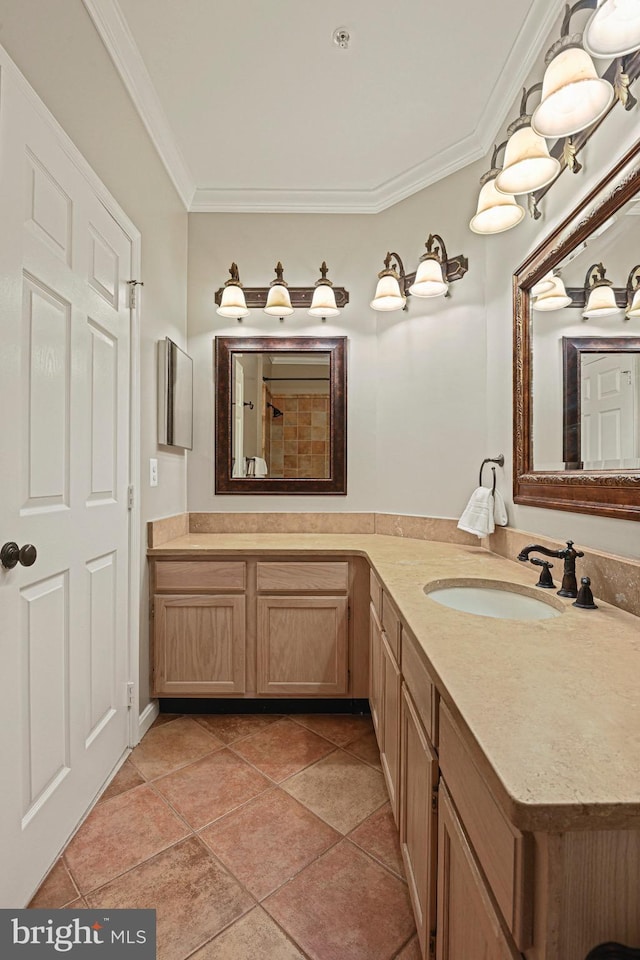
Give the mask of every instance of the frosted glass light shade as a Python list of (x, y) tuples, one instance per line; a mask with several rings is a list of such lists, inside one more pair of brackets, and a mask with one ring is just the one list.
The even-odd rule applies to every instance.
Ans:
[(249, 315), (249, 311), (247, 308), (244, 293), (241, 287), (236, 284), (230, 283), (223, 288), (220, 305), (216, 310), (217, 314), (224, 317), (240, 319)]
[(635, 292), (633, 298), (630, 308), (626, 311), (626, 316), (631, 319), (640, 319), (640, 287)]
[(389, 312), (403, 309), (406, 303), (406, 297), (401, 293), (399, 281), (397, 277), (387, 274), (379, 278), (374, 298), (369, 305), (376, 311)]
[(553, 277), (553, 287), (546, 292), (538, 296), (532, 304), (533, 309), (537, 311), (549, 312), (561, 309), (572, 304), (572, 299), (567, 294), (561, 277)]
[(312, 300), (311, 306), (308, 311), (308, 315), (315, 317), (326, 318), (338, 316), (340, 312), (336, 305), (335, 294), (332, 287), (328, 284), (324, 283), (315, 287)]
[(409, 291), (412, 295), (421, 298), (427, 298), (443, 296), (447, 293), (448, 285), (444, 277), (444, 272), (442, 263), (434, 257), (430, 257), (420, 261), (418, 266), (414, 283), (410, 286)]
[(546, 275), (531, 288), (530, 294), (534, 297), (539, 297), (541, 294), (549, 292), (553, 290), (555, 277), (552, 271), (551, 271)]
[(610, 59), (625, 55), (640, 47), (640, 0), (604, 0), (593, 13), (586, 27), (584, 34), (585, 49), (594, 57)]
[(529, 126), (524, 126), (514, 132), (507, 143), (502, 171), (496, 176), (495, 185), (498, 192), (512, 195), (529, 193), (541, 188), (551, 182), (560, 171), (560, 164), (558, 160), (550, 156), (545, 140)]
[(499, 192), (495, 186), (495, 179), (490, 179), (483, 185), (480, 192), (476, 214), (470, 222), (470, 229), (476, 234), (495, 234), (503, 232), (517, 225), (525, 217), (525, 209), (516, 202), (515, 197)]
[(613, 101), (614, 93), (612, 85), (607, 81), (598, 77), (593, 61), (585, 50), (573, 47), (560, 51), (548, 65), (543, 80), (542, 100), (532, 115), (532, 129), (543, 137), (554, 139), (574, 134), (591, 125), (605, 113)]
[(612, 287), (608, 285), (596, 285), (591, 289), (585, 309), (582, 316), (586, 318), (594, 318), (614, 315), (620, 312), (620, 308), (616, 304), (614, 291)]
[(264, 312), (269, 315), (273, 316), (282, 317), (291, 315), (294, 311), (291, 304), (288, 288), (281, 284), (277, 283), (270, 287)]

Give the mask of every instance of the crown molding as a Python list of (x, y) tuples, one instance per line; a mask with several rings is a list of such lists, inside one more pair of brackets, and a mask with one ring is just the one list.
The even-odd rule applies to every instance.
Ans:
[(487, 155), (518, 94), (534, 66), (544, 44), (561, 12), (560, 0), (534, 0), (473, 132), (436, 154), (371, 189), (306, 189), (300, 190), (278, 189), (197, 187), (180, 151), (149, 74), (117, 0), (82, 0), (86, 7), (134, 103), (164, 165), (188, 212), (245, 213), (318, 213), (377, 214)]
[(148, 132), (162, 162), (186, 209), (190, 208), (196, 184), (181, 153), (150, 76), (122, 12), (116, 0), (82, 0)]

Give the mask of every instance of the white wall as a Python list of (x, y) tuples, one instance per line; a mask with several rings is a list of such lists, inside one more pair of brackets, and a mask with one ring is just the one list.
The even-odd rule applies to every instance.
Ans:
[[(141, 513), (143, 555), (141, 566), (141, 645), (140, 658), (141, 708), (148, 702), (148, 589), (146, 577), (146, 520), (184, 511), (186, 504), (186, 455), (157, 447), (156, 402), (156, 341), (168, 335), (183, 347), (186, 341), (187, 215), (109, 57), (80, 0), (3, 0), (0, 21), (0, 42), (142, 234), (142, 279), (145, 285), (142, 294), (141, 327), (141, 452), (142, 468)], [(159, 458), (159, 486), (151, 489), (148, 484), (148, 460), (152, 455)]]

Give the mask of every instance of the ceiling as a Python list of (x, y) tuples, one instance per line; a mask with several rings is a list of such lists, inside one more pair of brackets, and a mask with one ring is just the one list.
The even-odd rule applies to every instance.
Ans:
[[(560, 0), (458, 0), (457, 5), (427, 0), (401, 0), (384, 5), (378, 0), (277, 0), (180, 0), (83, 0), (87, 7), (187, 208), (194, 211), (378, 212), (486, 154), (562, 9)], [(351, 38), (347, 49), (340, 49), (331, 39), (336, 28), (346, 28)]]

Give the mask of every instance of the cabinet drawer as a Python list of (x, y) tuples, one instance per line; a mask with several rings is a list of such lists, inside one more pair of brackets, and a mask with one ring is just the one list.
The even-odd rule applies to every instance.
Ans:
[(418, 715), (427, 734), (432, 744), (437, 747), (437, 692), (417, 650), (413, 638), (402, 627), (402, 670), (404, 681), (410, 693)]
[(376, 575), (372, 569), (370, 569), (370, 598), (379, 620), (381, 620), (382, 614), (382, 587)]
[(382, 625), (390, 647), (398, 663), (400, 663), (400, 643), (401, 623), (395, 609), (388, 596), (383, 589), (382, 594)]
[(284, 591), (291, 593), (302, 591), (329, 591), (347, 592), (349, 577), (349, 562), (257, 562), (257, 591)]
[(244, 590), (246, 585), (246, 566), (245, 562), (213, 561), (171, 561), (157, 560), (155, 566), (156, 590), (161, 591), (184, 592), (214, 590)]
[(447, 708), (441, 704), (439, 737), (440, 743), (439, 757), (441, 771), (459, 815), (500, 909), (519, 949), (525, 951), (531, 944), (531, 918), (533, 863), (531, 838), (522, 834), (506, 819), (476, 767), (466, 745)]

